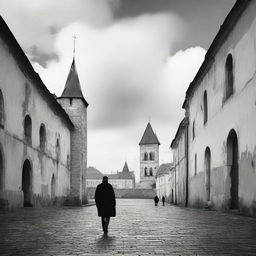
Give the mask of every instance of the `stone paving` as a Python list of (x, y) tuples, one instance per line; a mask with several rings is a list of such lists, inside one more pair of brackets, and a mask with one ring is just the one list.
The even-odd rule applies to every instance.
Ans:
[(40, 255), (45, 256), (86, 255), (184, 255), (256, 255), (256, 219), (242, 216), (211, 211), (181, 208), (169, 205), (154, 207), (153, 200), (135, 199), (119, 199), (117, 203), (117, 218), (111, 218), (108, 236), (103, 236), (100, 219), (97, 215), (96, 206), (73, 208), (50, 208), (36, 209), (30, 208), (8, 213), (0, 213), (0, 256), (31, 256)]

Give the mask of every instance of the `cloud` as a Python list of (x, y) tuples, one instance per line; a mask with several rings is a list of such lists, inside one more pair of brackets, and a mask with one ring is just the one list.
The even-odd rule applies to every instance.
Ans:
[(184, 99), (186, 89), (196, 73), (204, 58), (205, 52), (204, 48), (196, 47), (181, 51), (169, 56), (173, 42), (179, 37), (177, 28), (182, 25), (177, 17), (170, 14), (159, 14), (145, 15), (130, 19), (124, 19), (114, 23), (107, 27), (97, 29), (82, 22), (73, 23), (58, 32), (54, 48), (59, 57), (59, 62), (49, 62), (46, 69), (37, 64), (35, 66), (50, 90), (58, 95), (62, 92), (72, 60), (72, 34), (77, 34), (76, 47), (76, 59), (78, 72), (84, 95), (89, 104), (88, 113), (88, 163), (107, 172), (121, 169), (126, 159), (131, 169), (136, 171), (137, 179), (139, 175), (139, 142), (146, 126), (149, 115), (153, 127), (161, 143), (160, 152), (160, 162), (170, 162), (172, 157), (169, 146), (184, 113), (181, 107)]
[(170, 143), (183, 116), (183, 111), (181, 107), (187, 88), (204, 58), (205, 50), (199, 47), (190, 48), (170, 56), (173, 44), (181, 39), (180, 30), (184, 25), (180, 18), (170, 13), (148, 14), (114, 21), (113, 12), (119, 1), (67, 0), (56, 1), (42, 0), (5, 1), (0, 0), (0, 6), (3, 15), (15, 36), (25, 50), (31, 60), (34, 67), (41, 77), (50, 91), (58, 95), (63, 91), (72, 60), (73, 48), (73, 35), (77, 35), (76, 46), (76, 60), (78, 72), (84, 95), (89, 104), (88, 113), (88, 164), (106, 172), (121, 170), (126, 160), (130, 169), (136, 171), (136, 177), (139, 177), (139, 144), (150, 115), (152, 126), (161, 142), (160, 151), (160, 162), (171, 162)]

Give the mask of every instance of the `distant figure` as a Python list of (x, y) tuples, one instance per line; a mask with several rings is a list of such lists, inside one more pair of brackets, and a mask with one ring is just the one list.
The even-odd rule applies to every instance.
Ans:
[(164, 207), (165, 205), (165, 198), (166, 197), (162, 196), (162, 201)]
[(101, 184), (98, 185), (96, 189), (95, 196), (95, 200), (98, 212), (98, 216), (101, 217), (102, 222), (102, 226), (104, 234), (108, 233), (108, 226), (110, 221), (110, 217), (115, 217), (116, 215), (116, 207), (115, 209), (116, 203), (114, 191), (112, 185), (108, 183), (108, 177), (104, 176)]
[(159, 199), (157, 195), (154, 197), (155, 206), (158, 206)]

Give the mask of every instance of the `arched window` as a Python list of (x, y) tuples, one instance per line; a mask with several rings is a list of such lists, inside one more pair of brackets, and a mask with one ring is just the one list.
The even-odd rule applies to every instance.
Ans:
[(150, 167), (150, 174), (148, 175), (153, 176), (153, 169), (154, 168)]
[(5, 114), (4, 109), (4, 101), (1, 89), (0, 92), (0, 127), (4, 127), (4, 118)]
[(56, 159), (58, 163), (60, 159), (60, 145), (59, 138), (57, 138), (56, 145)]
[(147, 176), (147, 167), (145, 167), (144, 170), (144, 176)]
[(192, 137), (194, 140), (195, 136), (195, 121), (193, 121), (192, 130)]
[(40, 142), (40, 148), (43, 152), (45, 151), (46, 141), (46, 134), (45, 125), (43, 124), (41, 124), (39, 132)]
[(155, 161), (155, 156), (154, 152), (150, 152), (149, 155), (149, 160), (153, 161), (154, 159)]
[(207, 93), (205, 90), (203, 98), (203, 104), (204, 118), (204, 124), (207, 122), (208, 118), (208, 102), (207, 97)]
[(231, 54), (230, 53), (227, 57), (225, 67), (225, 100), (229, 98), (233, 93), (233, 82), (234, 78), (233, 73), (233, 58)]
[(27, 143), (27, 144), (31, 145), (32, 143), (32, 123), (31, 119), (29, 115), (26, 115), (24, 122), (24, 130), (25, 140)]
[(146, 151), (144, 154), (144, 161), (147, 161), (148, 159), (148, 153)]
[(194, 163), (194, 174), (196, 177), (197, 173), (197, 154), (195, 154)]

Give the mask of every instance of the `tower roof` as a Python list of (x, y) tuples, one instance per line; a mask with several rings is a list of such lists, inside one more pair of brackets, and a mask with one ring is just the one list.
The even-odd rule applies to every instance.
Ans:
[(141, 140), (139, 144), (140, 145), (152, 144), (156, 144), (160, 145), (160, 143), (155, 133), (154, 133), (152, 128), (150, 122), (148, 123)]
[(76, 68), (75, 60), (74, 57), (71, 66), (66, 82), (63, 92), (60, 98), (78, 98), (82, 99), (87, 108), (88, 104), (84, 98), (82, 92), (78, 75)]
[(121, 172), (129, 172), (129, 169), (126, 161), (123, 168), (123, 171)]

